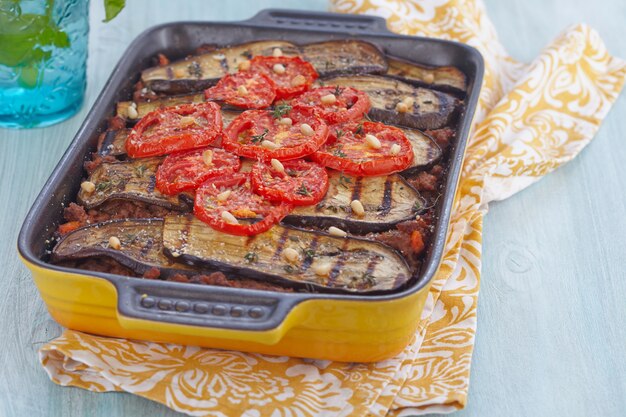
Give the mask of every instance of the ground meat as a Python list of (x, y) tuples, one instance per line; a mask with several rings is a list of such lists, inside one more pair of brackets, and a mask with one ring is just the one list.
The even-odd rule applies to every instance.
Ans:
[(398, 224), (395, 230), (391, 230), (386, 232), (370, 234), (368, 237), (386, 244), (400, 251), (405, 257), (413, 270), (418, 270), (421, 263), (420, 257), (423, 253), (432, 232), (431, 221), (430, 214), (423, 216), (418, 216), (415, 220), (407, 221)]
[(108, 128), (114, 130), (120, 130), (126, 127), (126, 122), (124, 118), (117, 116), (115, 116), (110, 119), (109, 120), (108, 124)]
[(217, 46), (213, 44), (204, 44), (195, 49), (194, 55), (198, 55), (208, 53), (216, 50)]
[(455, 131), (450, 128), (446, 127), (441, 129), (431, 130), (426, 130), (425, 133), (432, 137), (442, 150), (443, 152), (447, 149), (451, 142), (451, 139), (455, 136)]
[(161, 273), (160, 269), (156, 267), (153, 267), (144, 272), (143, 277), (143, 278), (150, 279), (155, 279), (159, 278)]
[(118, 262), (110, 258), (104, 257), (92, 257), (87, 259), (72, 261), (66, 261), (58, 262), (57, 265), (73, 268), (89, 270), (91, 271), (108, 273), (125, 276), (136, 276), (136, 274), (130, 269), (122, 265)]
[(437, 177), (427, 172), (423, 171), (418, 174), (416, 178), (409, 179), (409, 183), (419, 191), (434, 191), (437, 189), (438, 181)]
[(160, 52), (157, 56), (158, 64), (160, 66), (165, 66), (170, 64), (170, 62), (169, 58), (165, 55), (161, 53)]
[(99, 166), (104, 162), (114, 162), (118, 160), (115, 157), (110, 155), (102, 156), (96, 153), (92, 153), (92, 159), (84, 163), (84, 169), (90, 174)]
[(77, 204), (72, 202), (64, 210), (64, 219), (69, 222), (78, 221), (84, 224), (88, 221), (88, 216), (83, 207)]
[(95, 223), (115, 219), (138, 218), (162, 218), (171, 213), (172, 211), (166, 208), (146, 203), (130, 201), (131, 200), (112, 200), (105, 203), (95, 209), (91, 209), (87, 211), (89, 223)]

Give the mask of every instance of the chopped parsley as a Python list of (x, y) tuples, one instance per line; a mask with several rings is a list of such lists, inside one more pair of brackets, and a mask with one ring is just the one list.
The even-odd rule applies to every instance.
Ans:
[(307, 186), (303, 184), (296, 190), (296, 194), (304, 196), (310, 196), (312, 195), (311, 190), (310, 190), (306, 187)]
[(340, 185), (346, 188), (349, 188), (349, 186), (352, 182), (352, 180), (350, 177), (346, 176), (342, 173), (341, 172), (339, 179), (339, 185)]
[(305, 259), (310, 260), (312, 260), (315, 256), (315, 251), (311, 249), (305, 249), (303, 252)]
[(258, 261), (258, 255), (254, 252), (248, 252), (244, 257), (245, 260), (249, 263), (254, 263)]
[(284, 102), (275, 106), (272, 112), (273, 117), (277, 119), (279, 119), (285, 116), (292, 110), (292, 106)]
[(265, 128), (263, 133), (258, 135), (252, 135), (251, 138), (251, 142), (254, 143), (258, 143), (263, 141), (269, 132), (270, 131), (266, 128)]
[(134, 170), (137, 177), (142, 178), (147, 169), (147, 166), (143, 164), (140, 165), (135, 167)]
[(342, 147), (339, 147), (333, 151), (332, 154), (341, 158), (343, 158), (347, 157), (347, 154), (343, 152)]
[(202, 78), (202, 69), (198, 62), (194, 61), (193, 61), (187, 68), (189, 75), (194, 76), (198, 78)]
[(101, 192), (106, 190), (110, 188), (112, 184), (111, 185), (111, 181), (101, 181), (103, 182), (99, 182), (96, 186), (96, 191)]

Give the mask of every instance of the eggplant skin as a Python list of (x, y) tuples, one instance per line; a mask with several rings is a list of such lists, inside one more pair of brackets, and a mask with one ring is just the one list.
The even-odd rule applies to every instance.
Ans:
[(466, 95), (467, 87), (467, 79), (464, 73), (457, 68), (449, 66), (435, 67), (422, 66), (391, 56), (388, 60), (389, 66), (386, 75), (414, 85), (428, 87), (449, 93), (462, 98)]
[(388, 68), (387, 61), (383, 53), (373, 44), (357, 40), (335, 40), (299, 46), (288, 42), (275, 40), (253, 42), (217, 49), (207, 53), (188, 57), (165, 66), (149, 68), (142, 72), (141, 79), (145, 86), (156, 92), (171, 94), (180, 94), (201, 91), (213, 85), (223, 76), (238, 71), (239, 64), (255, 56), (271, 56), (275, 48), (279, 48), (284, 56), (300, 56), (311, 63), (322, 78), (344, 73), (358, 74), (367, 73), (384, 73)]
[(109, 130), (105, 132), (103, 140), (98, 150), (98, 153), (103, 156), (120, 156), (126, 154), (126, 141), (131, 129), (121, 129), (119, 130)]
[[(393, 78), (371, 75), (357, 75), (336, 77), (317, 82), (321, 85), (351, 87), (361, 90), (368, 94), (371, 104), (371, 108), (368, 114), (371, 119), (385, 123), (423, 130), (438, 129), (450, 125), (454, 120), (461, 106), (458, 99), (448, 94), (439, 91), (413, 86)], [(403, 113), (396, 112), (396, 105), (409, 97), (415, 102), (409, 112)]]
[[(426, 204), (418, 192), (401, 176), (397, 174), (386, 176), (364, 177), (355, 177), (336, 171), (329, 171), (329, 188), (323, 200), (313, 206), (303, 206), (297, 207), (287, 216), (283, 219), (283, 223), (308, 227), (317, 227), (324, 228), (335, 226), (347, 231), (357, 234), (364, 234), (388, 230), (398, 223), (413, 219)], [(354, 213), (351, 208), (352, 200), (359, 200), (365, 209), (364, 215), (360, 216)]]
[[(324, 233), (276, 225), (266, 232), (252, 237), (230, 235), (215, 230), (191, 215), (166, 215), (163, 231), (164, 253), (177, 261), (196, 266), (206, 266), (220, 270), (228, 274), (300, 288), (355, 292), (374, 292), (394, 290), (404, 285), (412, 275), (406, 260), (393, 248), (375, 241), (351, 237), (347, 238), (334, 237)], [(295, 251), (298, 255), (297, 261), (287, 261), (285, 251)], [(324, 268), (328, 274), (319, 273)]]
[[(160, 268), (163, 277), (189, 270), (188, 266), (174, 262), (164, 255), (162, 241), (163, 219), (126, 219), (122, 220), (113, 220), (82, 227), (71, 232), (61, 238), (52, 250), (51, 261), (57, 263), (62, 261), (82, 259), (100, 256), (108, 257), (131, 269), (138, 274), (142, 274), (154, 267)], [(121, 248), (116, 250), (109, 246), (110, 237), (117, 237), (121, 243)]]
[(95, 185), (95, 191), (88, 193), (81, 188), (76, 200), (87, 209), (96, 207), (108, 201), (123, 199), (148, 203), (179, 211), (190, 211), (191, 207), (186, 194), (182, 193), (174, 196), (167, 196), (162, 194), (155, 188), (156, 180), (156, 171), (163, 158), (146, 158), (142, 159), (113, 162), (104, 162), (95, 169), (87, 179)]
[[(175, 106), (183, 104), (201, 103), (205, 101), (204, 94), (195, 94), (193, 95), (183, 95), (175, 96), (144, 102), (136, 103), (137, 108), (136, 108), (138, 116), (137, 119), (143, 118), (147, 114), (157, 109)], [(128, 116), (128, 108), (134, 103), (130, 101), (123, 101), (117, 103), (116, 115), (124, 119), (130, 120), (134, 120)]]

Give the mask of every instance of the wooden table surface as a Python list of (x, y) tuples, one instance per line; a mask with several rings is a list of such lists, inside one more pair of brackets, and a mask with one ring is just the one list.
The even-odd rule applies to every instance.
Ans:
[[(615, 417), (626, 414), (626, 194), (624, 183), (626, 179), (626, 94), (622, 94), (594, 141), (575, 160), (513, 198), (492, 205), (485, 222), (482, 289), (480, 295), (477, 338), (473, 361), (469, 405), (456, 416), (590, 416)], [(300, 1), (166, 1), (131, 0), (117, 20), (103, 25), (102, 0), (92, 1), (87, 100), (79, 115), (61, 124), (45, 129), (14, 131), (0, 129), (0, 264), (3, 268), (0, 289), (0, 416), (161, 416), (178, 415), (163, 406), (128, 394), (97, 394), (74, 388), (63, 388), (51, 383), (37, 360), (38, 347), (61, 333), (60, 327), (50, 318), (25, 267), (18, 261), (15, 245), (21, 222), (34, 199), (74, 135), (112, 69), (131, 40), (145, 28), (162, 22), (180, 20), (236, 20), (246, 18), (265, 7), (293, 7), (315, 10), (326, 10), (326, 0)], [(626, 3), (622, 0), (551, 0), (522, 0), (508, 1), (486, 0), (487, 8), (505, 46), (518, 59), (529, 61), (562, 29), (570, 24), (584, 21), (599, 30), (613, 54), (626, 58)]]

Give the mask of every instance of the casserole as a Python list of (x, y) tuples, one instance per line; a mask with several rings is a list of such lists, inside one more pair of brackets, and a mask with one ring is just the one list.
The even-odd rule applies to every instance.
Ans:
[[(463, 45), (444, 41), (395, 35), (387, 31), (384, 20), (375, 17), (271, 10), (265, 10), (248, 21), (229, 23), (170, 23), (147, 30), (132, 43), (114, 71), (67, 151), (50, 177), (25, 220), (18, 241), (19, 254), (29, 268), (52, 317), (63, 326), (95, 334), (285, 355), (345, 361), (378, 361), (399, 353), (413, 337), (430, 284), (442, 257), (448, 223), (462, 164), (465, 146), (477, 100), (483, 71), (482, 59), (475, 49)], [(280, 39), (300, 44), (339, 39), (358, 39), (373, 43), (389, 55), (424, 65), (458, 67), (468, 79), (464, 111), (459, 117), (456, 139), (451, 150), (442, 198), (438, 201), (437, 218), (430, 247), (418, 279), (410, 286), (392, 294), (376, 295), (304, 293), (279, 293), (238, 288), (195, 286), (173, 282), (143, 280), (52, 265), (47, 260), (54, 231), (62, 219), (63, 209), (77, 193), (82, 175), (82, 164), (88, 154), (95, 149), (98, 137), (117, 103), (131, 95), (136, 73), (149, 66), (151, 58), (159, 51), (171, 56), (184, 56), (205, 42), (224, 45), (248, 42), (257, 39)]]

